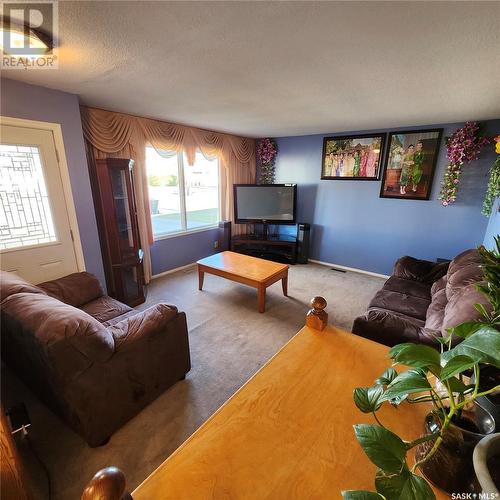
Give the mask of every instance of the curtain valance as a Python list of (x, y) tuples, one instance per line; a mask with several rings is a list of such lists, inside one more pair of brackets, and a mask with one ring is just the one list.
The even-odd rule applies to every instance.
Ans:
[(254, 168), (255, 162), (255, 141), (251, 139), (155, 120), (83, 106), (81, 110), (84, 136), (95, 148), (107, 153), (114, 153), (122, 150), (130, 143), (132, 144), (138, 140), (151, 145), (156, 149), (175, 151), (185, 151), (188, 158), (189, 164), (193, 165), (196, 150), (200, 150), (206, 157), (219, 157), (223, 162), (225, 168), (232, 156), (242, 165), (247, 164), (249, 168)]

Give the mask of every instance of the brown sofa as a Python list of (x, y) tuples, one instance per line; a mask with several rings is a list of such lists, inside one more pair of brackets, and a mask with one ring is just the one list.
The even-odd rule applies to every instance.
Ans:
[(189, 371), (190, 363), (186, 316), (174, 306), (158, 304), (142, 312), (136, 311), (104, 294), (98, 280), (90, 273), (77, 273), (35, 286), (10, 273), (1, 272), (0, 284), (2, 357), (5, 362), (41, 400), (63, 419), (92, 446), (103, 445), (115, 431)]
[(474, 308), (474, 304), (479, 303), (489, 307), (486, 297), (476, 289), (476, 284), (483, 279), (480, 256), (474, 248), (460, 254), (449, 263), (435, 263), (406, 256), (401, 258), (396, 262), (393, 275), (386, 282), (381, 290), (374, 296), (365, 314), (355, 319), (352, 329), (353, 333), (389, 346), (407, 342), (423, 343), (428, 345), (437, 346), (436, 336), (441, 336), (446, 333), (447, 329), (466, 321), (472, 321), (481, 317), (480, 313)]

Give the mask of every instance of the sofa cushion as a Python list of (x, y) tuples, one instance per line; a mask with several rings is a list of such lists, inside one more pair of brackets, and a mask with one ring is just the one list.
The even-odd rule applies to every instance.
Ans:
[(430, 273), (435, 265), (433, 262), (419, 259), (409, 256), (403, 256), (397, 260), (394, 266), (393, 273), (394, 276), (405, 279), (410, 280), (422, 281), (424, 277)]
[(461, 267), (453, 267), (452, 271), (448, 272), (447, 279), (446, 292), (449, 301), (453, 296), (453, 295), (461, 291), (465, 287), (471, 284), (477, 283), (483, 279), (483, 270), (479, 262), (468, 262)]
[(473, 283), (464, 287), (458, 292), (453, 295), (448, 301), (445, 310), (442, 327), (442, 334), (447, 335), (447, 329), (457, 326), (464, 322), (474, 321), (482, 318), (481, 313), (475, 309), (474, 305), (477, 303), (483, 304), (487, 311), (491, 311), (491, 305), (484, 294), (477, 289), (477, 283)]
[(32, 293), (45, 294), (45, 291), (35, 285), (32, 284), (17, 275), (16, 274), (4, 271), (0, 271), (0, 300), (2, 301), (9, 296), (18, 293)]
[(101, 323), (106, 323), (115, 318), (133, 310), (132, 308), (104, 294), (103, 296), (89, 302), (81, 306), (81, 309)]
[(376, 293), (369, 305), (369, 308), (376, 308), (391, 311), (424, 321), (425, 321), (427, 309), (430, 304), (430, 295), (428, 299), (417, 297), (403, 293), (395, 292), (383, 289)]
[(446, 288), (447, 280), (447, 276), (444, 276), (438, 280), (434, 282), (431, 288), (431, 297), (436, 293)]
[(422, 281), (426, 283), (432, 284), (441, 278), (446, 275), (449, 268), (449, 262), (440, 262), (435, 264), (431, 270), (422, 278)]
[(85, 312), (44, 294), (24, 293), (19, 293), (6, 298), (2, 305), (2, 314), (6, 315), (21, 324), (22, 328), (33, 333), (39, 343), (49, 352), (54, 344), (66, 343), (90, 359), (103, 362), (110, 358), (114, 351), (114, 341), (112, 336), (104, 326)]
[(408, 256), (404, 256), (397, 260), (394, 267), (393, 275), (400, 278), (431, 284), (446, 274), (450, 262), (440, 262), (438, 263), (430, 261), (418, 259)]
[[(371, 308), (363, 315), (356, 318), (352, 328), (353, 333), (383, 344), (391, 347), (400, 343), (409, 342), (421, 342), (421, 331), (424, 325), (423, 321), (391, 311), (375, 308)], [(425, 337), (426, 343), (432, 343), (432, 339)]]
[(38, 285), (41, 288), (48, 294), (66, 303), (75, 307), (79, 307), (104, 295), (104, 291), (96, 277), (90, 273), (84, 272), (79, 272), (68, 275), (64, 277), (42, 283)]
[(395, 292), (403, 293), (415, 297), (423, 298), (429, 300), (431, 296), (430, 293), (431, 287), (426, 283), (405, 279), (394, 276), (392, 276), (384, 283), (383, 289)]
[(461, 268), (472, 263), (481, 264), (481, 258), (479, 254), (476, 249), (470, 249), (461, 253), (454, 258), (450, 263), (448, 271), (449, 275), (454, 273), (456, 270)]
[(147, 336), (161, 334), (165, 329), (168, 323), (177, 316), (178, 312), (176, 307), (161, 303), (153, 306), (143, 311), (136, 311), (136, 314), (128, 315), (125, 319), (110, 326), (109, 330), (113, 336), (117, 352), (123, 349), (126, 343), (130, 348), (134, 341), (145, 341)]
[(448, 302), (446, 294), (446, 289), (443, 287), (437, 291), (433, 294), (431, 303), (427, 309), (425, 327), (432, 330), (440, 331), (442, 326), (445, 312), (445, 308)]
[(134, 309), (129, 310), (131, 311), (126, 312), (123, 314), (115, 317), (103, 322), (102, 324), (107, 328), (108, 328), (115, 325), (123, 320), (135, 315), (139, 312), (138, 311)]

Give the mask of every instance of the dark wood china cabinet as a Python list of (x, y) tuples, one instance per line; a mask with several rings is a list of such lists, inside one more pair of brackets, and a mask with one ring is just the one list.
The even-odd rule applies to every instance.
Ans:
[(129, 159), (108, 158), (95, 160), (93, 180), (94, 201), (98, 223), (108, 294), (132, 307), (144, 302), (143, 252), (141, 246), (138, 228), (133, 177), (134, 161)]

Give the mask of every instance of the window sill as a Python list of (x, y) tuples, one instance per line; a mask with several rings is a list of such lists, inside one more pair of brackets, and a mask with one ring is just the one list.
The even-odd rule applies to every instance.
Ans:
[(205, 226), (199, 228), (195, 228), (183, 231), (179, 231), (174, 233), (170, 233), (162, 235), (154, 236), (154, 242), (183, 236), (192, 234), (199, 233), (211, 230), (218, 229), (218, 224), (215, 225)]

